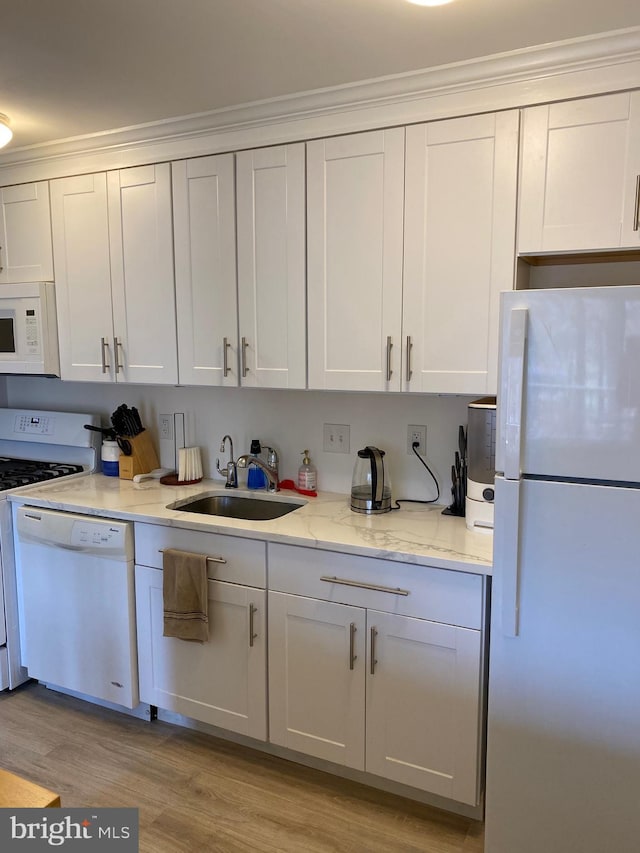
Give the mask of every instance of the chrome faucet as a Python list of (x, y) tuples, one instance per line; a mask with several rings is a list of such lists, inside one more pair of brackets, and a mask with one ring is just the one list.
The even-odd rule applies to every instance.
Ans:
[(237, 474), (237, 463), (234, 459), (233, 454), (233, 443), (231, 437), (227, 434), (222, 439), (220, 447), (220, 452), (223, 453), (225, 449), (225, 443), (228, 439), (230, 448), (230, 456), (229, 460), (224, 468), (220, 468), (219, 459), (216, 460), (216, 469), (226, 477), (225, 488), (237, 488), (238, 483)]
[(279, 490), (278, 466), (277, 455), (272, 451), (275, 456), (275, 461), (269, 453), (269, 460), (272, 464), (265, 463), (262, 459), (254, 455), (249, 454), (245, 454), (239, 457), (236, 463), (238, 468), (248, 468), (251, 464), (259, 467), (266, 475), (268, 482), (267, 491), (271, 492), (275, 492)]

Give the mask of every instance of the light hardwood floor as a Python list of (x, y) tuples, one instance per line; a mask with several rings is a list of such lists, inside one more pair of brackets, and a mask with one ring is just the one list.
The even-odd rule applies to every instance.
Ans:
[(0, 766), (60, 793), (63, 806), (126, 806), (139, 808), (141, 853), (329, 853), (481, 853), (483, 847), (481, 824), (190, 730), (160, 722), (149, 723), (50, 691), (32, 682), (11, 693), (0, 693)]

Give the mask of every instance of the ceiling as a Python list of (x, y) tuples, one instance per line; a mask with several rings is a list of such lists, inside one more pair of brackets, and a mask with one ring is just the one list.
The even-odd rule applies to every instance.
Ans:
[(20, 0), (3, 3), (0, 24), (0, 112), (9, 116), (15, 136), (6, 151), (92, 133), (203, 112), (264, 99), (430, 67), (570, 38), (640, 25), (640, 5), (628, 0), (459, 0), (441, 7), (419, 7), (400, 0)]

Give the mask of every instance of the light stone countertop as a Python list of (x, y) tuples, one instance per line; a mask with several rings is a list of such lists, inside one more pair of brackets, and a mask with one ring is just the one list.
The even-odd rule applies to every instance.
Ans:
[[(493, 536), (489, 533), (468, 531), (463, 518), (442, 515), (443, 507), (403, 503), (400, 510), (378, 515), (363, 515), (350, 511), (349, 495), (321, 492), (314, 498), (306, 498), (292, 491), (282, 490), (273, 498), (307, 502), (297, 510), (274, 520), (254, 521), (204, 515), (169, 509), (167, 505), (203, 494), (228, 493), (220, 480), (205, 480), (190, 486), (166, 486), (153, 479), (139, 483), (97, 474), (72, 477), (6, 493), (11, 502), (78, 513), (199, 530), (296, 545), (487, 575), (492, 571)], [(268, 494), (237, 489), (232, 494), (271, 498)]]

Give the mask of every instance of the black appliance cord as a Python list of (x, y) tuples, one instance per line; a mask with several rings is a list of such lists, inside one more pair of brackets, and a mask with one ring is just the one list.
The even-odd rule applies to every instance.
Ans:
[(397, 510), (401, 508), (400, 503), (407, 502), (425, 504), (431, 504), (437, 502), (440, 496), (440, 491), (438, 482), (434, 474), (421, 455), (418, 453), (417, 448), (419, 446), (418, 442), (412, 442), (412, 449), (417, 458), (426, 469), (435, 483), (437, 493), (435, 498), (429, 500), (407, 499), (398, 499), (394, 501), (396, 505), (390, 509)]

